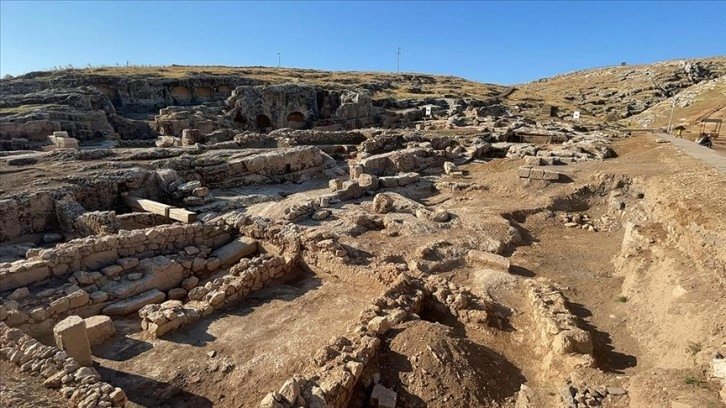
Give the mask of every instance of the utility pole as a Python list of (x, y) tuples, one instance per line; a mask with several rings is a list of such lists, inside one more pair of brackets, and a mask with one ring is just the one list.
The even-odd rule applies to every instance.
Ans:
[(280, 55), (282, 55), (278, 52), (277, 54), (278, 58), (278, 68), (280, 68)]
[(668, 127), (666, 133), (671, 134), (672, 132), (672, 121), (676, 104), (676, 97), (673, 97), (672, 109), (671, 110)]
[(400, 73), (400, 61), (401, 49), (399, 46), (396, 53), (397, 55), (397, 73)]

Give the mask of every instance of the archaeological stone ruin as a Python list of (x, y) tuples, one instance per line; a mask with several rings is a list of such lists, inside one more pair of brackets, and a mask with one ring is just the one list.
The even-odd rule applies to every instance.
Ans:
[[(34, 73), (0, 81), (0, 362), (4, 377), (58, 402), (75, 407), (382, 407), (638, 407), (650, 399), (654, 378), (663, 378), (660, 407), (722, 406), (726, 398), (723, 303), (693, 313), (694, 336), (671, 328), (682, 325), (684, 300), (697, 303), (699, 282), (685, 284), (678, 266), (708, 274), (726, 265), (724, 251), (711, 251), (714, 242), (726, 242), (726, 231), (706, 222), (716, 213), (690, 218), (678, 204), (661, 205), (682, 192), (648, 170), (678, 154), (662, 143), (653, 162), (637, 162), (647, 135), (611, 118), (626, 119), (667, 98), (644, 89), (583, 95), (580, 103), (554, 89), (560, 99), (531, 99), (548, 81), (513, 87), (471, 83), (460, 79), (408, 74), (355, 77), (339, 83), (320, 82), (325, 73), (294, 71), (296, 76), (277, 81), (261, 74), (201, 72), (156, 76), (105, 69)], [(726, 74), (722, 60), (660, 66), (672, 93)], [(35, 406), (10, 386), (0, 393), (0, 406)], [(629, 67), (610, 68), (607, 75), (639, 77), (640, 70)], [(663, 282), (649, 280), (656, 270), (673, 270)], [(651, 298), (662, 291), (670, 316)], [(702, 386), (693, 388), (673, 378), (678, 375)], [(573, 109), (590, 112), (573, 121)], [(710, 283), (723, 289), (722, 273)]]

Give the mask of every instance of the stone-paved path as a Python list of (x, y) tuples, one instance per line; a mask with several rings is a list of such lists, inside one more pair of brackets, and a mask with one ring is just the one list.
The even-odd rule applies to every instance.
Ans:
[(689, 139), (681, 138), (677, 138), (672, 135), (660, 132), (654, 132), (654, 136), (668, 141), (678, 149), (684, 153), (702, 162), (706, 165), (714, 168), (723, 174), (726, 174), (726, 157), (713, 150), (700, 145)]

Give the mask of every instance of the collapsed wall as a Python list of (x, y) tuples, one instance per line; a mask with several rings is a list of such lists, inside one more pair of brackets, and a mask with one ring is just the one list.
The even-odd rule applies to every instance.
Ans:
[(48, 388), (57, 389), (68, 401), (71, 407), (91, 407), (95, 406), (118, 407), (124, 407), (127, 399), (123, 390), (101, 381), (101, 376), (93, 367), (83, 367), (65, 352), (55, 347), (44, 345), (37, 340), (25, 334), (21, 330), (9, 327), (0, 321), (0, 357), (19, 367), (21, 372), (40, 377), (45, 379), (43, 385)]
[(100, 211), (123, 207), (122, 193), (129, 190), (137, 191), (141, 195), (153, 198), (157, 197), (156, 181), (148, 170), (137, 168), (125, 169), (125, 170), (97, 172), (82, 176), (70, 176), (58, 179), (62, 186), (57, 188), (47, 188), (34, 192), (24, 192), (2, 197), (0, 201), (0, 242), (7, 242), (29, 234), (35, 234), (57, 229), (61, 226), (58, 215), (60, 210), (55, 203), (72, 201), (76, 202), (86, 211)]

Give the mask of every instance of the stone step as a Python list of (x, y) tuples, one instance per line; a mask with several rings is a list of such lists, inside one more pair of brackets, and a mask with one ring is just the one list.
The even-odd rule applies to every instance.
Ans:
[(125, 315), (137, 311), (148, 304), (159, 303), (165, 299), (165, 294), (157, 289), (153, 289), (137, 295), (114, 303), (107, 306), (103, 309), (102, 313), (106, 315)]
[(234, 264), (242, 258), (252, 255), (257, 253), (258, 249), (257, 241), (248, 237), (238, 237), (238, 238), (214, 251), (211, 256), (219, 259), (222, 266), (228, 266)]

